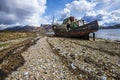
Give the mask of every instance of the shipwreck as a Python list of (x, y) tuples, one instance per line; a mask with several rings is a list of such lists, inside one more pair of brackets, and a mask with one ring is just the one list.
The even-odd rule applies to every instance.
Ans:
[(99, 27), (97, 20), (91, 22), (86, 24), (85, 25), (84, 20), (78, 20), (72, 16), (69, 17), (63, 20), (63, 23), (61, 25), (57, 24), (53, 24), (52, 27), (55, 34), (54, 36), (61, 37), (71, 37), (80, 38), (84, 39), (89, 40), (89, 34), (92, 33), (93, 33), (93, 37), (95, 40), (95, 33), (94, 32), (98, 31)]

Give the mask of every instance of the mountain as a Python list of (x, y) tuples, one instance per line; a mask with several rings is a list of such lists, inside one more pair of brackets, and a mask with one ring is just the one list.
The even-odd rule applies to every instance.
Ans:
[(52, 29), (52, 25), (50, 24), (42, 24), (41, 27), (43, 27), (46, 31), (47, 32), (52, 32), (53, 30)]
[(100, 29), (120, 29), (120, 24), (118, 24), (111, 26), (107, 26), (105, 27), (106, 26), (101, 26)]
[(117, 24), (113, 26), (110, 26), (111, 30), (112, 29), (120, 28), (120, 24)]
[(3, 30), (2, 26), (1, 28), (0, 26), (0, 30)]
[(5, 27), (4, 26), (0, 26), (0, 31), (5, 29)]
[(19, 26), (9, 27), (3, 30), (6, 31), (25, 31), (36, 32), (45, 33), (45, 29), (43, 27), (35, 26), (31, 26), (28, 25), (24, 26)]
[(3, 30), (12, 31), (31, 31), (35, 28), (33, 26), (29, 26), (28, 25), (24, 26), (19, 26), (9, 27)]

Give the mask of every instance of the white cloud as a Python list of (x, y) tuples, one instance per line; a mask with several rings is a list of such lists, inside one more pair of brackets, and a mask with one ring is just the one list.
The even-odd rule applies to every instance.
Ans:
[(120, 17), (120, 8), (119, 10), (115, 10), (111, 12), (112, 15)]
[(94, 20), (98, 20), (100, 25), (109, 25), (120, 24), (120, 14), (119, 16), (120, 11), (119, 13), (120, 10), (109, 12), (102, 10), (96, 10), (98, 11), (94, 11), (86, 12), (86, 13), (83, 18), (87, 21), (89, 22), (90, 21)]
[(107, 25), (120, 24), (120, 4), (119, 6), (120, 0), (113, 0), (115, 1), (111, 0), (75, 0), (70, 3), (66, 4), (65, 8), (63, 10), (63, 11), (66, 15), (65, 10), (66, 8), (67, 12), (68, 10), (70, 15), (71, 14), (73, 16), (77, 17), (78, 19), (82, 18), (89, 22), (90, 21), (95, 20), (97, 19), (101, 25)]
[(96, 5), (96, 3), (93, 3), (86, 0), (75, 0), (70, 3), (66, 4), (64, 10), (61, 12), (64, 12), (64, 14), (68, 14), (66, 13), (66, 9), (69, 13), (69, 14), (77, 16), (80, 15), (78, 16), (82, 17), (86, 11), (89, 11), (93, 9)]

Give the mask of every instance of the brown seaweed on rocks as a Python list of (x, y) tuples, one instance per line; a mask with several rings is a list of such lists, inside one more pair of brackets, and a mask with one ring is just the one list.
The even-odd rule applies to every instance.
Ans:
[(25, 62), (24, 57), (20, 54), (23, 52), (27, 50), (31, 45), (36, 44), (36, 40), (37, 41), (40, 39), (38, 38), (33, 40), (31, 39), (27, 40), (22, 42), (22, 44), (20, 43), (15, 46), (12, 47), (5, 51), (6, 50), (1, 51), (1, 55), (2, 55), (3, 52), (4, 56), (2, 56), (1, 57), (0, 72), (0, 80), (3, 80), (10, 74), (14, 71), (16, 71), (19, 67), (23, 66)]

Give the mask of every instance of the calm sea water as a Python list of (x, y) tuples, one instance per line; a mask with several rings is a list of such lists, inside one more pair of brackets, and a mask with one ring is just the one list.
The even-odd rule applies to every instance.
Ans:
[[(96, 32), (95, 33), (97, 38), (101, 38), (111, 40), (116, 40), (120, 41), (120, 29), (102, 29), (104, 30), (99, 30)], [(54, 34), (54, 32), (49, 32), (46, 34)], [(92, 34), (89, 35), (92, 36)]]
[(102, 38), (110, 40), (116, 40), (120, 41), (120, 29), (102, 29), (104, 30), (100, 30), (96, 32), (95, 31), (96, 34), (97, 39), (98, 38)]

